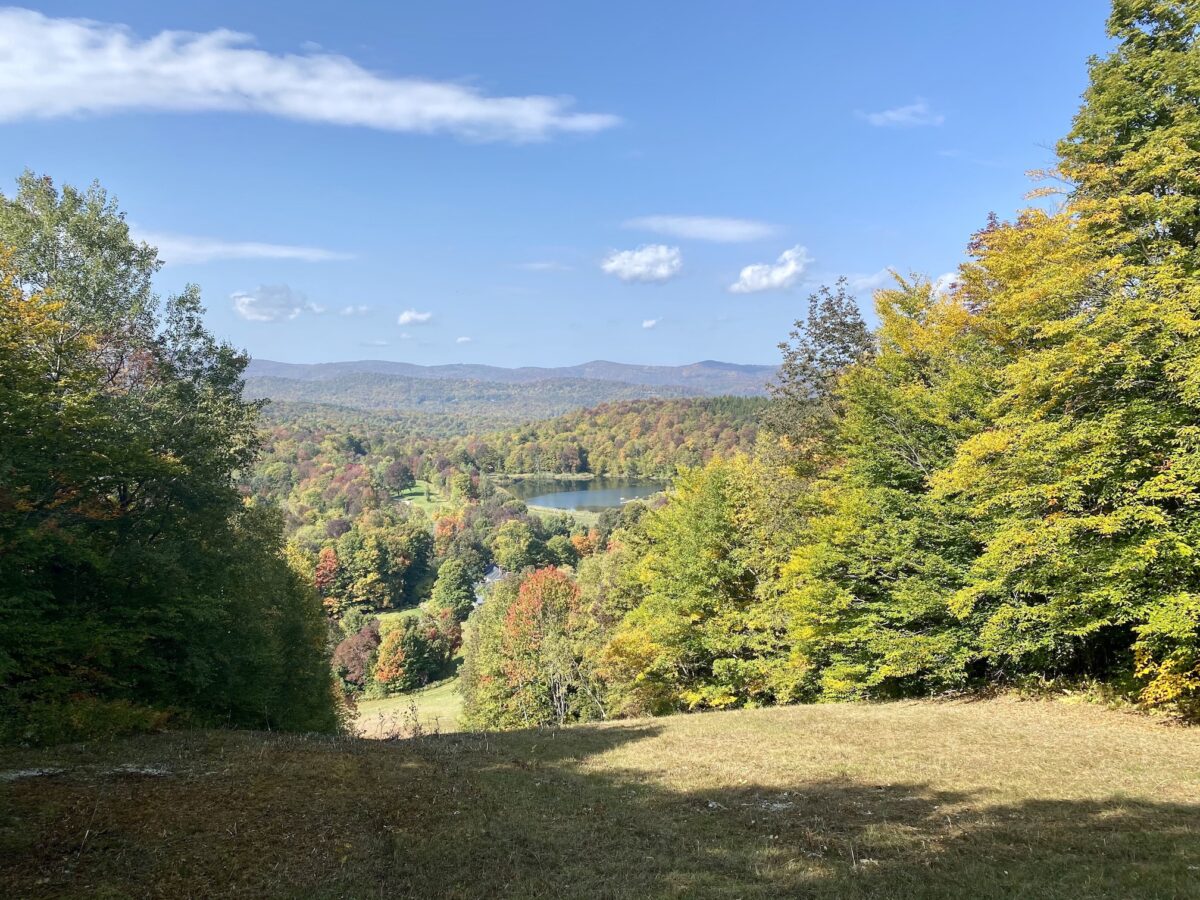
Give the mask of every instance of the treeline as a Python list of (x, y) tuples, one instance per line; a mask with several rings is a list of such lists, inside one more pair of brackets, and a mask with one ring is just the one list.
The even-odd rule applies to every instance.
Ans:
[(470, 464), (483, 472), (617, 475), (623, 476), (670, 477), (682, 468), (703, 465), (715, 456), (754, 448), (759, 422), (768, 403), (767, 398), (727, 397), (679, 400), (646, 400), (608, 403), (487, 436), (477, 442), (463, 442)]
[[(584, 526), (569, 515), (533, 516), (522, 502), (484, 482), (481, 491), (467, 475), (458, 475), (454, 501), (443, 506), (432, 522), (419, 510), (411, 510), (404, 520), (380, 511), (367, 514), (351, 530), (308, 547), (294, 543), (290, 551), (298, 557), (298, 568), (309, 573), (324, 603), (332, 635), (332, 667), (346, 698), (372, 697), (410, 691), (447, 674), (462, 642), (461, 624), (475, 608), (478, 587), (490, 573), (494, 577), (552, 566), (569, 567), (607, 542), (621, 515), (617, 510), (605, 513), (594, 526)], [(404, 605), (404, 615), (383, 622), (380, 615)]]
[(247, 395), (267, 399), (329, 404), (360, 410), (396, 410), (433, 414), (462, 414), (469, 417), (502, 414), (523, 419), (555, 416), (576, 408), (625, 399), (685, 397), (696, 394), (696, 390), (670, 385), (644, 385), (579, 378), (549, 378), (541, 381), (510, 383), (460, 379), (433, 379), (381, 373), (355, 373), (324, 379), (297, 379), (272, 376), (256, 376), (247, 379)]
[(787, 345), (779, 389), (768, 419), (773, 437), (755, 454), (716, 460), (677, 479), (666, 506), (629, 519), (574, 568), (529, 569), (501, 583), (466, 624), (464, 688), (468, 724), (475, 728), (523, 726), (676, 710), (789, 702), (917, 696), (1033, 681), (1098, 682), (1141, 703), (1195, 716), (1200, 712), (1200, 442), (1200, 128), (1200, 15), (1194, 2), (1118, 3), (1109, 23), (1117, 48), (1091, 67), (1091, 85), (1069, 136), (1059, 144), (1058, 178), (1069, 187), (1054, 207), (1028, 209), (1011, 223), (992, 219), (973, 239), (956, 284), (942, 290), (914, 278), (875, 295), (878, 328), (867, 329), (845, 289), (819, 291)]
[(455, 476), (467, 476), (476, 487), (486, 475), (508, 473), (583, 474), (666, 477), (685, 467), (701, 465), (715, 456), (753, 449), (767, 400), (760, 398), (723, 397), (679, 400), (644, 400), (601, 405), (544, 422), (478, 436), (437, 433), (438, 422), (403, 416), (396, 421), (320, 408), (269, 412), (264, 452), (247, 480), (252, 493), (283, 508), (289, 535), (310, 551), (349, 526), (366, 512), (399, 505), (420, 479), (447, 499), (454, 495)]
[(242, 399), (241, 374), (247, 359), (205, 331), (198, 291), (193, 287), (162, 302), (150, 285), (159, 264), (154, 248), (132, 241), (123, 216), (99, 187), (81, 192), (26, 173), (13, 197), (0, 195), (0, 740), (49, 741), (157, 726), (162, 723), (235, 725), (277, 729), (331, 730), (337, 726), (321, 610), (312, 587), (286, 561), (279, 517), (263, 504), (244, 502), (238, 488), (239, 476), (253, 464), (257, 445), (257, 406)]

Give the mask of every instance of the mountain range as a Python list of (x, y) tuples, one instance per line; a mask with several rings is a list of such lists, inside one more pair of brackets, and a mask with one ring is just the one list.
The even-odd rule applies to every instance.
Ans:
[(600, 361), (559, 368), (530, 367), (512, 368), (465, 364), (429, 366), (377, 360), (308, 364), (253, 360), (246, 373), (246, 395), (287, 405), (315, 404), (381, 413), (413, 413), (465, 417), (505, 424), (553, 417), (577, 409), (614, 401), (731, 395), (762, 396), (776, 367), (707, 361), (681, 366), (634, 365)]
[(697, 395), (763, 395), (768, 381), (775, 375), (776, 367), (768, 365), (745, 365), (709, 360), (680, 366), (640, 365), (598, 360), (567, 367), (528, 367), (510, 368), (471, 364), (454, 364), (427, 366), (402, 362), (370, 360), (309, 364), (285, 363), (255, 358), (246, 372), (249, 378), (269, 377), (303, 381), (327, 381), (355, 375), (387, 375), (419, 380), (445, 380), (507, 384), (523, 384), (562, 379), (615, 382), (650, 387), (679, 387)]

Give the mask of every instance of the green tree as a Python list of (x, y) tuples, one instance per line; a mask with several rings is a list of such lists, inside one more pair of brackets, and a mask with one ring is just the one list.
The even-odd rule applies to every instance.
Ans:
[(623, 707), (658, 713), (677, 708), (717, 708), (791, 698), (783, 663), (786, 658), (785, 623), (779, 603), (778, 568), (785, 559), (776, 543), (786, 539), (775, 526), (771, 488), (775, 475), (742, 456), (681, 474), (670, 493), (668, 504), (644, 516), (645, 548), (636, 566), (644, 597), (620, 622), (606, 650), (608, 677), (623, 687)]
[(469, 567), (458, 557), (450, 557), (439, 566), (437, 578), (429, 601), (434, 607), (450, 610), (457, 620), (464, 620), (472, 610), (475, 600), (474, 577)]
[(527, 568), (536, 566), (542, 561), (545, 549), (529, 523), (521, 520), (514, 519), (505, 522), (496, 530), (491, 547), (493, 555), (498, 565), (509, 572), (519, 572)]
[(1066, 210), (1055, 216), (1031, 213), (986, 235), (973, 274), (973, 301), (1015, 351), (998, 384), (992, 427), (967, 442), (940, 484), (944, 496), (968, 502), (986, 529), (986, 546), (957, 604), (982, 619), (982, 646), (996, 667), (1112, 677), (1135, 674), (1147, 702), (1196, 706), (1200, 698), (1200, 579), (1194, 561), (1200, 548), (1200, 353), (1200, 290), (1197, 274), (1200, 185), (1194, 176), (1200, 159), (1200, 11), (1194, 3), (1120, 0), (1108, 22), (1116, 48), (1091, 66), (1091, 84), (1069, 137), (1059, 146), (1063, 173), (1074, 184)]
[(284, 557), (278, 518), (243, 504), (235, 479), (251, 465), (257, 448), (257, 407), (240, 396), (244, 357), (204, 331), (198, 291), (194, 288), (160, 302), (149, 286), (158, 264), (154, 250), (130, 239), (123, 217), (98, 186), (83, 193), (26, 175), (14, 197), (0, 197), (0, 242), (13, 248), (5, 259), (0, 438), (0, 627), (1, 726), (6, 736), (49, 740), (103, 729), (113, 722), (131, 723), (128, 710), (169, 711), (186, 720), (275, 727), (334, 728), (335, 722), (318, 600)]

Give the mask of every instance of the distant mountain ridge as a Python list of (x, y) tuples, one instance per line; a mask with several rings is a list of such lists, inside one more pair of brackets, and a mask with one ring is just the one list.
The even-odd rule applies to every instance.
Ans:
[(640, 365), (598, 360), (567, 367), (527, 367), (511, 368), (472, 364), (453, 364), (426, 366), (403, 362), (370, 360), (309, 364), (286, 363), (254, 358), (246, 372), (250, 379), (268, 378), (310, 382), (338, 380), (348, 376), (381, 375), (406, 379), (514, 384), (569, 380), (609, 382), (653, 388), (674, 387), (694, 395), (722, 395), (757, 396), (766, 394), (766, 385), (775, 375), (778, 367), (767, 365), (747, 365), (708, 360), (680, 366)]

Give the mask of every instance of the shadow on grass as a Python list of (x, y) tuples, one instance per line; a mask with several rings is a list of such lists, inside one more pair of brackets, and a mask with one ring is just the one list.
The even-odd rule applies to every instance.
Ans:
[(641, 771), (598, 770), (586, 760), (625, 743), (655, 736), (656, 726), (464, 737), (464, 742), (494, 740), (513, 753), (472, 774), (473, 798), (449, 833), (405, 837), (394, 846), (397, 862), (407, 861), (414, 894), (454, 896), (575, 897), (1020, 897), (1059, 898), (1200, 897), (1200, 806), (1125, 800), (1032, 800), (1005, 804), (980, 793), (940, 790), (921, 783), (870, 784), (845, 778), (766, 787), (750, 784), (700, 792), (667, 790)]
[[(1189, 805), (1120, 800), (1000, 802), (984, 794), (940, 789), (921, 783), (870, 784), (848, 778), (765, 785), (739, 784), (701, 792), (664, 787), (677, 760), (637, 757), (662, 766), (664, 771), (616, 769), (604, 755), (659, 736), (662, 725), (644, 724), (488, 735), (450, 735), (395, 743), (238, 734), (167, 736), (112, 746), (101, 764), (94, 748), (46, 762), (67, 765), (61, 776), (0, 784), (0, 831), (7, 835), (0, 858), (0, 893), (9, 896), (600, 897), (913, 897), (1162, 898), (1200, 896), (1200, 809)], [(103, 766), (129, 761), (166, 763), (169, 777), (128, 777)]]

